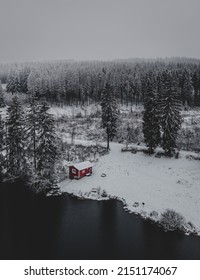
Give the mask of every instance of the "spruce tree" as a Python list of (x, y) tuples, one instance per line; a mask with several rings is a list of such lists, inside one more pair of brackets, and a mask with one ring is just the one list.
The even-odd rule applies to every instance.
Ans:
[(0, 80), (0, 108), (5, 107), (5, 102), (3, 94), (3, 90), (2, 85)]
[(144, 141), (149, 149), (149, 154), (153, 153), (155, 148), (160, 144), (160, 125), (158, 112), (157, 103), (157, 91), (156, 87), (155, 82), (148, 80), (145, 98), (144, 99), (144, 108), (143, 123), (143, 127)]
[(192, 103), (192, 101), (194, 98), (194, 91), (193, 82), (191, 77), (188, 73), (184, 75), (183, 84), (182, 92), (183, 98), (183, 103), (186, 109), (187, 109), (187, 106), (191, 107)]
[(0, 182), (2, 181), (3, 177), (3, 170), (5, 162), (4, 156), (3, 155), (4, 145), (5, 135), (4, 124), (2, 120), (1, 113), (0, 116)]
[(199, 88), (200, 82), (200, 78), (197, 70), (196, 70), (193, 75), (192, 80), (192, 82), (194, 90), (194, 106), (200, 106), (200, 92)]
[(113, 137), (116, 135), (117, 131), (117, 124), (118, 114), (117, 103), (115, 98), (113, 94), (113, 90), (109, 83), (106, 83), (106, 84), (101, 97), (102, 119), (102, 127), (106, 129), (107, 139), (107, 148), (109, 151), (109, 145), (110, 139), (112, 142)]
[(37, 188), (39, 192), (47, 193), (53, 190), (57, 190), (55, 174), (55, 162), (59, 154), (57, 146), (57, 138), (55, 133), (54, 122), (52, 115), (48, 113), (49, 107), (45, 100), (43, 101), (40, 107), (38, 114), (38, 143), (36, 143), (36, 149), (37, 171), (38, 181)]
[(0, 115), (0, 152), (4, 151), (3, 150), (4, 144), (4, 133), (5, 135), (4, 128), (4, 124), (1, 116), (1, 112)]
[(161, 97), (159, 102), (160, 118), (161, 118), (162, 136), (161, 146), (165, 150), (166, 154), (171, 155), (174, 150), (176, 146), (176, 140), (178, 132), (179, 128), (180, 130), (182, 120), (181, 115), (181, 102), (180, 97), (178, 93), (178, 89), (177, 82), (174, 77), (175, 76), (167, 71), (166, 70), (163, 74), (162, 79), (162, 84), (163, 82)]
[(37, 170), (37, 160), (39, 157), (40, 156), (36, 154), (36, 151), (38, 142), (39, 130), (39, 122), (38, 118), (39, 110), (39, 105), (37, 101), (36, 100), (35, 96), (32, 96), (30, 100), (30, 101), (26, 116), (26, 126), (27, 132), (26, 136), (27, 140), (27, 151), (28, 157), (33, 167), (35, 173)]
[(21, 92), (20, 91), (19, 81), (18, 70), (15, 70), (13, 73), (12, 72), (8, 78), (7, 87), (7, 92), (11, 92), (12, 94), (17, 92)]
[(6, 145), (6, 150), (7, 154), (6, 155), (7, 173), (9, 177), (10, 178), (21, 177), (25, 175), (26, 171), (26, 167), (25, 144), (25, 126), (23, 110), (21, 105), (17, 97), (13, 97), (12, 101), (7, 110), (7, 117), (6, 124), (7, 128)]

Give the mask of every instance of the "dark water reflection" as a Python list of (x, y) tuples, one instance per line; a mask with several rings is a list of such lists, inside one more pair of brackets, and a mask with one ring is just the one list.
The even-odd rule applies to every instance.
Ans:
[(120, 202), (114, 200), (101, 202), (85, 200), (81, 201), (67, 195), (59, 197), (39, 198), (33, 198), (22, 191), (14, 191), (12, 186), (11, 196), (5, 189), (1, 191), (0, 204), (0, 258), (3, 259), (200, 259), (200, 238), (195, 236), (185, 236), (179, 233), (171, 232), (166, 233), (160, 228), (152, 224), (124, 211)]

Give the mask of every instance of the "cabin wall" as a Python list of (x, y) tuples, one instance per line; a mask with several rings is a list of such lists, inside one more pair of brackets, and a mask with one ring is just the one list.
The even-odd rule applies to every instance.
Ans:
[(83, 177), (87, 175), (92, 173), (92, 168), (90, 167), (91, 168), (87, 168), (85, 169), (80, 171), (80, 177)]
[(70, 165), (69, 172), (69, 177), (70, 179), (74, 179), (74, 178), (78, 177), (78, 171), (75, 167), (71, 166)]
[(70, 179), (81, 178), (87, 175), (92, 173), (92, 167), (87, 168), (82, 170), (77, 170), (75, 167), (71, 166), (69, 168), (69, 177)]

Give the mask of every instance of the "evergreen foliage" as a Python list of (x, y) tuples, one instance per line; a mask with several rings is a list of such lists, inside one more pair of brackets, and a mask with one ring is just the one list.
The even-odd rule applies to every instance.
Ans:
[(5, 107), (5, 103), (3, 94), (3, 90), (2, 85), (0, 80), (0, 108)]
[(192, 77), (192, 83), (194, 90), (194, 98), (193, 103), (192, 101), (193, 106), (200, 106), (200, 87), (199, 89), (200, 81), (200, 76), (197, 70), (195, 69), (194, 73)]
[(3, 153), (4, 148), (5, 140), (4, 142), (5, 138), (5, 135), (4, 124), (2, 120), (1, 113), (0, 116), (0, 182), (2, 181), (3, 177), (3, 172), (5, 161), (4, 157), (2, 151)]
[(21, 105), (17, 97), (14, 97), (10, 105), (7, 110), (7, 117), (6, 124), (7, 128), (6, 147), (6, 157), (7, 173), (11, 179), (12, 178), (20, 177), (24, 175), (25, 175), (27, 169), (26, 160), (26, 156), (25, 133), (25, 126), (23, 110)]
[(160, 133), (160, 125), (158, 108), (157, 103), (157, 90), (155, 84), (155, 82), (148, 80), (147, 87), (147, 92), (144, 101), (144, 107), (143, 124), (143, 128), (144, 140), (146, 144), (149, 149), (149, 154), (153, 153), (155, 148), (159, 145), (161, 140)]
[[(2, 179), (3, 169), (5, 166), (6, 176), (7, 180), (23, 180), (31, 185), (35, 192), (40, 193), (55, 193), (58, 189), (56, 184), (55, 167), (55, 162), (59, 154), (57, 146), (57, 138), (55, 133), (53, 117), (48, 113), (49, 107), (44, 100), (41, 105), (36, 101), (34, 96), (32, 96), (28, 109), (26, 112), (25, 116), (21, 105), (16, 95), (12, 100), (12, 101), (7, 110), (6, 127), (6, 140), (5, 137), (5, 132), (3, 123), (0, 117), (0, 162), (1, 166), (0, 171), (0, 176)], [(6, 152), (6, 159), (4, 160), (2, 153), (4, 149)]]
[(184, 72), (183, 76), (182, 74), (181, 85), (181, 90), (182, 102), (186, 109), (188, 105), (189, 106), (191, 107), (194, 99), (194, 89), (192, 79), (189, 73), (188, 75), (187, 72)]
[(171, 155), (174, 150), (176, 146), (176, 141), (178, 130), (180, 129), (182, 120), (181, 115), (181, 107), (182, 107), (180, 99), (177, 90), (177, 82), (174, 77), (173, 73), (168, 73), (170, 72), (166, 71), (163, 73), (162, 80), (162, 91), (159, 102), (160, 118), (162, 130), (162, 140), (161, 145), (164, 150), (165, 150), (166, 154)]
[(159, 80), (164, 71), (173, 72), (177, 82), (177, 89), (180, 94), (180, 98), (183, 105), (196, 106), (200, 106), (200, 60), (181, 58), (166, 59), (155, 60), (135, 59), (111, 61), (95, 61), (87, 62), (59, 61), (39, 63), (31, 63), (0, 65), (0, 80), (7, 84), (7, 91), (12, 93), (17, 92), (31, 94), (35, 94), (39, 100), (43, 98), (49, 101), (63, 103), (70, 105), (82, 105), (100, 102), (103, 89), (106, 82), (113, 86), (114, 84), (114, 95), (117, 101), (124, 105), (143, 104), (147, 89), (147, 82), (152, 76), (156, 77), (157, 87), (159, 87)]
[(4, 135), (5, 137), (4, 124), (0, 113), (0, 152), (2, 152), (4, 147), (4, 140), (5, 138)]
[(57, 141), (54, 126), (54, 120), (52, 116), (48, 113), (49, 107), (46, 101), (43, 101), (39, 109), (38, 116), (38, 131), (35, 154), (37, 163), (36, 167), (36, 171), (35, 186), (39, 192), (43, 192), (47, 193), (53, 190), (53, 191), (57, 190), (55, 172), (55, 162), (57, 158), (59, 153), (57, 145), (56, 146)]
[(106, 83), (104, 90), (102, 94), (101, 102), (102, 114), (102, 127), (106, 129), (107, 139), (107, 149), (109, 149), (109, 143), (110, 139), (112, 141), (113, 138), (117, 132), (117, 124), (118, 114), (117, 103), (113, 95), (113, 90), (109, 83)]
[(39, 140), (38, 138), (39, 136), (39, 122), (38, 118), (39, 110), (39, 105), (34, 95), (32, 95), (30, 101), (29, 106), (26, 115), (26, 126), (27, 132), (26, 136), (27, 140), (27, 153), (30, 161), (34, 169), (34, 172), (38, 171), (37, 170), (37, 161), (40, 155), (36, 154), (37, 145)]
[(13, 72), (13, 73), (9, 75), (7, 83), (7, 92), (11, 92), (12, 94), (20, 91), (19, 84), (19, 79), (18, 74), (17, 72)]

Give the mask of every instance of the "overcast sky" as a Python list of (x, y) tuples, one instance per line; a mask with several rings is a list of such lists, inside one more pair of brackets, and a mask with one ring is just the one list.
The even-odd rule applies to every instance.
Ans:
[(153, 58), (158, 57), (184, 56), (200, 58), (200, 0), (0, 0), (0, 62), (32, 61), (62, 59), (74, 59), (78, 60), (105, 59), (143, 57)]

